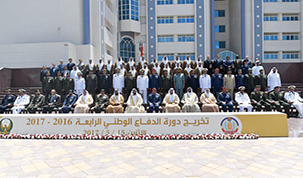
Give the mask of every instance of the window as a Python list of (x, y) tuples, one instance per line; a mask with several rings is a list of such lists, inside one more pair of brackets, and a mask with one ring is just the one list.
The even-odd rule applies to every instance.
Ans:
[(158, 54), (158, 61), (162, 61), (162, 60), (164, 57), (165, 55), (169, 61), (174, 61), (174, 54)]
[(194, 2), (194, 0), (178, 0), (178, 4), (193, 4)]
[(215, 33), (220, 33), (225, 32), (225, 25), (216, 25), (215, 28)]
[(277, 0), (263, 0), (263, 2), (277, 2)]
[(283, 14), (282, 17), (282, 21), (298, 21), (299, 19), (299, 15), (297, 14)]
[(120, 55), (123, 60), (123, 61), (128, 62), (128, 59), (131, 57), (135, 58), (135, 46), (132, 39), (128, 37), (124, 37), (124, 39), (123, 37), (120, 43)]
[(192, 16), (179, 16), (178, 19), (178, 23), (194, 23), (194, 17)]
[(283, 52), (282, 58), (285, 59), (299, 59), (299, 52)]
[(225, 48), (226, 44), (225, 41), (215, 41), (215, 48), (218, 49)]
[(215, 17), (225, 17), (225, 10), (215, 10)]
[(192, 61), (193, 60), (195, 59), (195, 54), (193, 53), (179, 53), (178, 55), (180, 60), (185, 60), (188, 55)]
[(173, 17), (158, 17), (157, 19), (157, 23), (160, 24), (166, 24), (173, 23)]
[(264, 52), (264, 59), (278, 59), (278, 52)]
[(158, 41), (159, 43), (162, 42), (174, 42), (174, 38), (173, 35), (159, 35), (158, 37)]
[(283, 33), (283, 40), (299, 40), (299, 34), (295, 33), (297, 34), (286, 33)]
[(129, 8), (130, 10), (129, 4), (129, 0), (119, 0), (119, 20), (128, 20), (129, 18)]
[(266, 34), (265, 32), (264, 36), (264, 40), (278, 40), (278, 34), (274, 33), (275, 34)]
[(178, 42), (194, 42), (194, 35), (178, 35)]
[(264, 21), (278, 21), (278, 15), (276, 14), (264, 14)]
[(299, 2), (299, 0), (282, 0), (282, 2)]
[(139, 4), (138, 0), (131, 0), (131, 20), (139, 21)]
[(157, 0), (157, 5), (164, 5), (169, 4), (173, 4), (173, 0)]

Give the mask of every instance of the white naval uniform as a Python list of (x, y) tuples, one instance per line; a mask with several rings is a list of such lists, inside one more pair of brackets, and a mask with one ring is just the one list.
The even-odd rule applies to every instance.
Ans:
[[(263, 69), (264, 70), (263, 66), (254, 66), (252, 69), (252, 74), (256, 75), (260, 74), (260, 69)], [(265, 75), (265, 70), (264, 73)]]
[(15, 101), (14, 103), (14, 107), (12, 108), (13, 114), (20, 114), (21, 110), (25, 108), (25, 105), (28, 105), (30, 101), (30, 96), (25, 94), (23, 96), (19, 95)]
[(74, 88), (75, 86), (74, 91), (75, 89), (75, 94), (79, 95), (77, 96), (80, 97), (83, 93), (83, 89), (84, 91), (86, 84), (85, 86), (85, 81), (83, 77), (77, 77), (74, 81), (75, 85)]
[(124, 75), (115, 73), (113, 76), (113, 87), (114, 89), (118, 89), (120, 94), (121, 92), (122, 94), (122, 89), (124, 86)]
[(297, 92), (292, 92), (288, 91), (290, 92), (285, 93), (284, 98), (289, 101), (293, 102), (292, 105), (297, 109), (299, 113), (298, 117), (302, 118), (303, 116), (303, 100), (299, 95)]
[[(237, 92), (235, 95), (235, 100), (238, 104), (240, 108), (240, 112), (244, 112), (244, 108), (247, 108), (248, 110), (248, 112), (252, 112), (252, 107), (251, 103), (250, 105), (251, 101), (247, 93), (243, 93), (243, 95), (241, 92)], [(240, 104), (241, 103), (243, 104)]]
[(205, 89), (210, 88), (211, 88), (211, 77), (207, 74), (204, 74), (200, 75), (199, 79), (200, 87), (202, 90), (202, 92), (205, 92)]
[(147, 89), (149, 86), (149, 78), (146, 76), (139, 75), (137, 78), (137, 88), (139, 89), (139, 93), (141, 93), (143, 97), (144, 103), (147, 103)]

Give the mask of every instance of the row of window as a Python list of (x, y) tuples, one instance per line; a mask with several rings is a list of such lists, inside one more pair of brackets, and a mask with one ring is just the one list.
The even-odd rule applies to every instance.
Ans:
[[(167, 54), (158, 54), (158, 61), (162, 61), (163, 57), (166, 56), (169, 61), (174, 61), (175, 56), (174, 55), (173, 53), (169, 53)], [(178, 53), (178, 56), (180, 60), (185, 60), (188, 55), (191, 59), (191, 60), (195, 59), (195, 54), (193, 53)]]
[[(282, 59), (299, 59), (299, 52), (282, 52)], [(264, 52), (264, 59), (278, 59), (278, 56), (279, 58), (278, 52)]]
[[(282, 40), (299, 40), (299, 34), (283, 34), (282, 36)], [(273, 34), (264, 34), (264, 40), (268, 41), (269, 40), (279, 40), (278, 36), (279, 35), (275, 33)]]
[(139, 21), (139, 4), (138, 0), (119, 0), (119, 20), (127, 20), (131, 19), (132, 20)]
[[(194, 35), (178, 35), (178, 42), (194, 42)], [(174, 36), (172, 35), (159, 35), (158, 37), (158, 41), (159, 43), (162, 42), (174, 42)]]
[[(299, 0), (281, 0), (281, 2), (299, 2)], [(263, 2), (279, 2), (276, 0), (263, 0)]]
[[(173, 4), (173, 0), (157, 0), (157, 5), (168, 5)], [(193, 4), (194, 2), (194, 0), (178, 0), (177, 3), (178, 4)]]
[[(298, 21), (299, 19), (299, 14), (282, 14), (282, 21)], [(265, 20), (263, 21), (278, 21), (278, 15), (276, 14), (265, 14), (263, 19)]]
[[(178, 17), (177, 18), (177, 23), (194, 23), (194, 16), (180, 16)], [(171, 17), (158, 17), (157, 19), (157, 23), (160, 24), (169, 24), (174, 23), (173, 17), (169, 16)]]

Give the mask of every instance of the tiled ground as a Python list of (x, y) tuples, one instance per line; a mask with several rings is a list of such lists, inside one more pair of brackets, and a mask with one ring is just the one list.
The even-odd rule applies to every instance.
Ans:
[[(112, 178), (116, 177), (131, 178), (157, 178), (170, 177), (174, 178), (215, 177), (254, 177), (258, 178), (265, 177), (303, 177), (303, 138), (261, 138), (258, 140), (240, 140), (228, 141), (224, 140), (208, 141), (187, 141), (183, 140), (175, 141), (88, 141), (46, 140), (0, 140), (0, 177), (10, 178), (15, 177), (19, 177), (23, 178), (30, 177), (56, 177), (60, 178), (71, 177), (105, 177)], [(289, 123), (290, 135), (297, 137), (301, 135), (303, 120), (295, 119), (290, 119)]]

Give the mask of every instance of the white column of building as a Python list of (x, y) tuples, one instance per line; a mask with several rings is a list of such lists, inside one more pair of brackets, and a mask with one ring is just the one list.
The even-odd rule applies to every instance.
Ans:
[(253, 23), (253, 1), (246, 1), (245, 4), (245, 54), (251, 58), (253, 57), (254, 46)]

